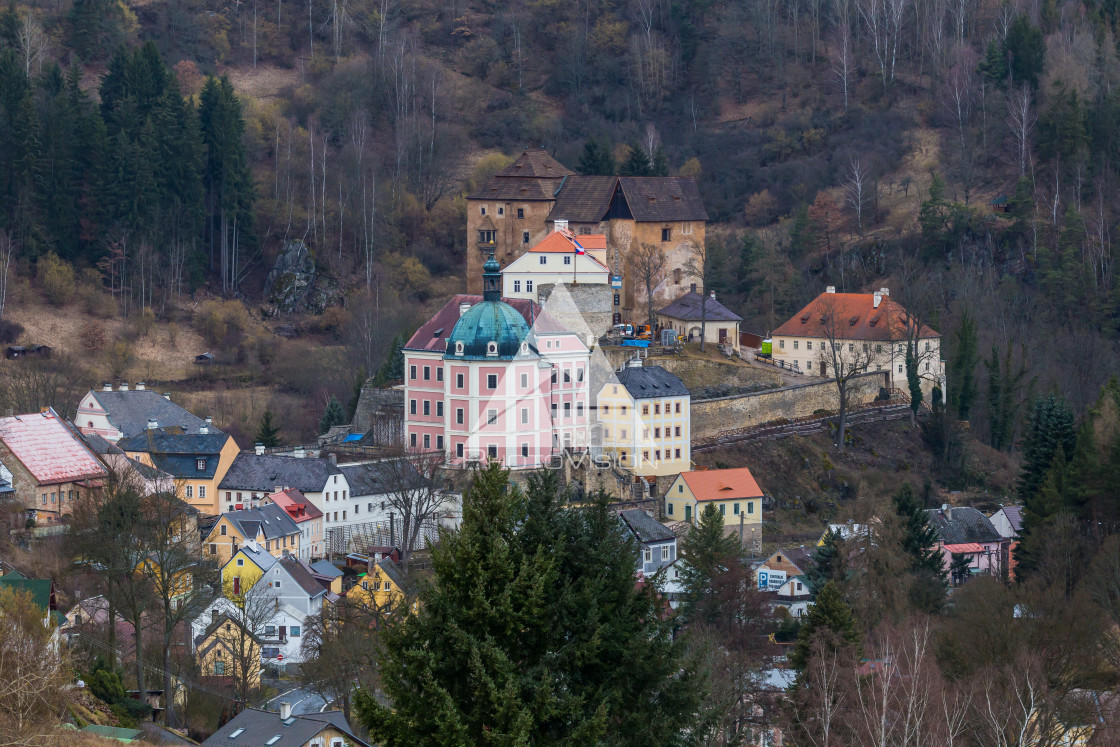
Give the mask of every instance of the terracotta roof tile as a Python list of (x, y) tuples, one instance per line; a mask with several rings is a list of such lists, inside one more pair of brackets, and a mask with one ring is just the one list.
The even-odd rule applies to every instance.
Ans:
[(39, 484), (57, 484), (105, 476), (107, 472), (90, 448), (67, 425), (51, 408), (42, 413), (14, 416), (0, 419), (0, 440), (12, 454), (31, 474)]
[(697, 501), (720, 500), (763, 497), (763, 493), (748, 468), (729, 469), (681, 472), (680, 476), (687, 484)]
[[(905, 339), (908, 313), (903, 307), (888, 296), (884, 296), (877, 309), (874, 305), (874, 293), (829, 293), (825, 292), (820, 295), (772, 333), (771, 337), (778, 336), (827, 338), (826, 329), (831, 321), (835, 319), (835, 334), (840, 339), (873, 340), (887, 341)], [(939, 333), (923, 324), (918, 337), (939, 337)]]
[[(529, 250), (529, 252), (546, 253), (575, 254), (576, 249), (570, 237), (559, 231), (553, 231), (544, 239)], [(606, 248), (606, 236), (601, 234), (592, 234), (588, 235), (580, 235), (575, 237), (585, 250), (598, 250)], [(585, 251), (584, 255), (608, 272), (609, 268), (593, 255)]]

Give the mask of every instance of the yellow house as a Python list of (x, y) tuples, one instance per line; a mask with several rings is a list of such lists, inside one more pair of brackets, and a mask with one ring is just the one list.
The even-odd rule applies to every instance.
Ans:
[(680, 379), (659, 366), (642, 366), (641, 360), (634, 360), (614, 375), (617, 380), (610, 381), (599, 391), (596, 411), (602, 451), (639, 476), (665, 476), (678, 474), (691, 468), (690, 439), (690, 393)]
[(255, 585), (258, 581), (278, 560), (275, 556), (265, 551), (254, 542), (239, 548), (237, 552), (221, 567), (221, 578), (223, 595), (234, 598), (244, 594)]
[(257, 508), (228, 512), (221, 515), (204, 540), (203, 554), (209, 559), (223, 565), (251, 540), (276, 558), (282, 557), (285, 552), (299, 557), (301, 534), (300, 527), (280, 505), (270, 503)]
[(740, 525), (744, 526), (744, 540), (760, 538), (761, 534), (763, 493), (748, 468), (690, 471), (682, 472), (670, 485), (665, 495), (665, 514), (671, 520), (692, 522), (708, 503), (715, 505), (723, 517), (728, 533), (737, 532)]
[[(172, 593), (170, 598), (174, 607), (177, 601), (191, 592), (193, 583), (193, 574), (188, 570), (183, 569), (172, 573), (169, 580)], [(140, 560), (135, 568), (135, 573), (141, 573), (156, 578), (162, 587), (163, 571), (160, 567), (158, 560), (151, 555)]]
[[(348, 602), (368, 608), (388, 611), (396, 608), (411, 595), (411, 586), (399, 565), (391, 559), (386, 558), (377, 561), (369, 572), (358, 577), (358, 583), (345, 594)], [(411, 611), (415, 612), (418, 608), (414, 601)]]
[(135, 436), (121, 439), (116, 445), (130, 457), (170, 475), (175, 483), (178, 497), (208, 516), (220, 514), (218, 486), (239, 452), (239, 448), (231, 436), (204, 425), (195, 434), (185, 433), (177, 427), (162, 428), (152, 420), (147, 431)]
[(261, 640), (238, 619), (222, 613), (207, 627), (198, 643), (196, 659), (202, 677), (230, 677), (239, 689), (245, 686), (249, 692), (258, 690), (260, 683)]

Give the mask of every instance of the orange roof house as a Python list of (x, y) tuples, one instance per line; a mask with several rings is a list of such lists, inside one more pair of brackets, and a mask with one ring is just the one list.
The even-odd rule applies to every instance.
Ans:
[(665, 509), (667, 517), (673, 520), (692, 521), (709, 503), (717, 507), (729, 528), (739, 524), (750, 525), (752, 534), (761, 527), (763, 492), (748, 468), (689, 471), (680, 473), (670, 486), (665, 497)]
[[(887, 341), (892, 340), (906, 340), (911, 322), (910, 312), (889, 297), (889, 289), (882, 288), (874, 293), (838, 293), (827, 291), (820, 295), (772, 333), (774, 339), (784, 336), (795, 337), (824, 338), (830, 335), (830, 327), (835, 326), (835, 337), (842, 339)], [(941, 336), (937, 332), (923, 323), (917, 335), (918, 339)]]

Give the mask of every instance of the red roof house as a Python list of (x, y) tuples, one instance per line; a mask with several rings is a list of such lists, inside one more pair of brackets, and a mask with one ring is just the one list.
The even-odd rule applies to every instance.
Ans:
[(16, 500), (21, 501), (39, 523), (51, 523), (70, 513), (75, 501), (86, 491), (99, 489), (107, 473), (106, 469), (72, 426), (65, 421), (50, 407), (39, 413), (0, 418), (0, 458), (12, 473)]

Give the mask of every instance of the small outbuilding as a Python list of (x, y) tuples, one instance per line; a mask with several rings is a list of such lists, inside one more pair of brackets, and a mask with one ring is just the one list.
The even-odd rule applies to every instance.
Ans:
[(702, 334), (705, 342), (715, 344), (730, 346), (737, 355), (740, 349), (740, 336), (739, 325), (743, 319), (716, 300), (714, 290), (706, 297), (696, 291), (696, 285), (692, 284), (692, 290), (656, 312), (656, 321), (661, 328), (675, 330), (689, 341), (699, 342)]

